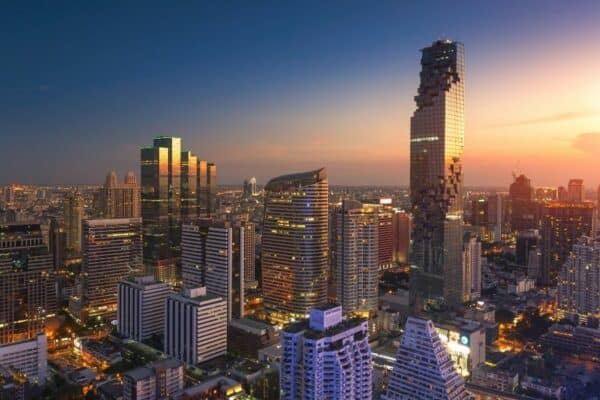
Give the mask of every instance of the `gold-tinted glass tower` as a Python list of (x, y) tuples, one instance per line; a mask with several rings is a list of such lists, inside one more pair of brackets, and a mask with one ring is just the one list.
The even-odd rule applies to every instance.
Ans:
[(464, 146), (464, 46), (460, 43), (447, 40), (441, 40), (422, 50), (420, 84), (415, 100), (417, 108), (411, 119), (410, 152), (410, 178), (412, 210), (415, 224), (413, 235), (412, 264), (415, 272), (413, 282), (414, 294), (426, 305), (445, 303), (451, 307), (463, 303), (462, 276), (462, 235), (463, 213), (462, 199), (463, 177), (461, 160)]
[(327, 303), (328, 250), (328, 180), (326, 170), (322, 168), (314, 171), (282, 176), (272, 179), (265, 187), (265, 211), (262, 244), (262, 280), (265, 308), (270, 319), (277, 323), (284, 323), (294, 319), (304, 318), (311, 308)]

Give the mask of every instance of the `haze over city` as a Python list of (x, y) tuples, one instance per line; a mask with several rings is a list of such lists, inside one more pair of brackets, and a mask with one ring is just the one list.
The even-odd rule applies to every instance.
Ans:
[(359, 2), (241, 3), (218, 6), (180, 2), (171, 7), (160, 3), (114, 7), (50, 2), (35, 5), (16, 3), (5, 6), (0, 18), (3, 28), (3, 73), (0, 79), (1, 160), (0, 183), (98, 183), (109, 169), (138, 171), (139, 148), (147, 145), (149, 136), (168, 135), (180, 136), (187, 147), (218, 164), (220, 184), (238, 184), (249, 174), (257, 176), (259, 183), (283, 173), (327, 166), (331, 184), (358, 185), (369, 184), (408, 185), (409, 129), (419, 77), (419, 49), (442, 37), (461, 41), (466, 45), (465, 181), (467, 185), (493, 186), (511, 183), (511, 172), (526, 173), (535, 185), (559, 185), (576, 176), (594, 185), (600, 181), (595, 155), (600, 151), (600, 52), (598, 48), (600, 9), (596, 1), (561, 2), (547, 1), (467, 2), (430, 2), (419, 5), (385, 1), (374, 6)]

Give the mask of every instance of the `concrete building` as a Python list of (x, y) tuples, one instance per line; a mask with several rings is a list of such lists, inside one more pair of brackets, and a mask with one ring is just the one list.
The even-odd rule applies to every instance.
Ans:
[(12, 367), (25, 374), (30, 381), (38, 383), (42, 385), (45, 383), (47, 376), (47, 339), (45, 334), (41, 333), (32, 339), (8, 344), (0, 345), (0, 366), (8, 367)]
[(221, 297), (208, 294), (205, 287), (184, 290), (183, 294), (172, 294), (167, 298), (166, 305), (164, 351), (168, 355), (188, 364), (197, 364), (227, 354), (227, 301)]
[(83, 302), (85, 308), (82, 314), (82, 320), (92, 317), (101, 317), (108, 321), (112, 320), (116, 317), (117, 305), (117, 291), (119, 283), (128, 276), (138, 274), (143, 271), (142, 256), (142, 222), (140, 218), (122, 218), (118, 219), (93, 219), (85, 220), (83, 224), (83, 246), (82, 269), (83, 273), (82, 288)]
[(262, 283), (265, 309), (271, 321), (281, 324), (297, 319), (305, 318), (312, 308), (327, 303), (328, 265), (328, 199), (329, 191), (327, 173), (324, 167), (318, 170), (278, 177), (270, 180), (265, 187), (265, 206), (264, 225), (262, 237)]
[(311, 309), (310, 319), (286, 326), (282, 333), (283, 356), (281, 361), (280, 378), (281, 400), (312, 400), (322, 399), (343, 400), (370, 400), (372, 396), (372, 358), (368, 340), (368, 329), (366, 320), (356, 319), (343, 320), (341, 306), (327, 306)]
[(123, 377), (123, 400), (160, 400), (168, 398), (184, 388), (184, 370), (182, 362), (172, 359), (167, 359), (151, 363), (145, 366), (126, 372)]
[(432, 322), (414, 317), (409, 317), (406, 323), (404, 332), (396, 358), (396, 362), (389, 379), (388, 388), (385, 400), (465, 400), (470, 398), (462, 378), (456, 371), (449, 355)]
[(133, 277), (119, 283), (118, 290), (117, 326), (119, 334), (140, 342), (149, 339), (154, 335), (163, 333), (165, 318), (165, 303), (166, 299), (172, 292), (172, 288), (166, 283), (157, 282), (153, 276), (147, 276), (143, 277)]

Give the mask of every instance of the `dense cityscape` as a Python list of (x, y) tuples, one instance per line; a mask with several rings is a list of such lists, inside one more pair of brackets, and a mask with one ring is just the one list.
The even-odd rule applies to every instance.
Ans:
[(513, 179), (510, 185), (468, 186), (469, 168), (462, 163), (465, 146), (465, 105), (469, 43), (443, 38), (424, 43), (410, 55), (421, 69), (414, 77), (414, 107), (410, 118), (409, 183), (404, 185), (336, 185), (324, 164), (303, 171), (293, 170), (260, 183), (251, 170), (238, 172), (247, 178), (237, 184), (220, 182), (221, 163), (206, 149), (187, 148), (187, 142), (177, 135), (150, 135), (128, 156), (140, 168), (120, 175), (109, 164), (90, 184), (34, 184), (3, 181), (0, 187), (0, 399), (205, 400), (328, 400), (599, 399), (600, 386), (600, 184), (574, 176), (559, 186), (540, 185), (525, 170), (505, 171)]

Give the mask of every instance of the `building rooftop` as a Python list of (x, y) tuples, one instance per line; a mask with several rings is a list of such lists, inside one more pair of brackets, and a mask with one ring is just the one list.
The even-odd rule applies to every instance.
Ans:
[(327, 173), (325, 167), (316, 170), (280, 176), (272, 179), (265, 185), (265, 190), (272, 191), (283, 190), (290, 187), (294, 187), (310, 185), (322, 181), (327, 178)]

